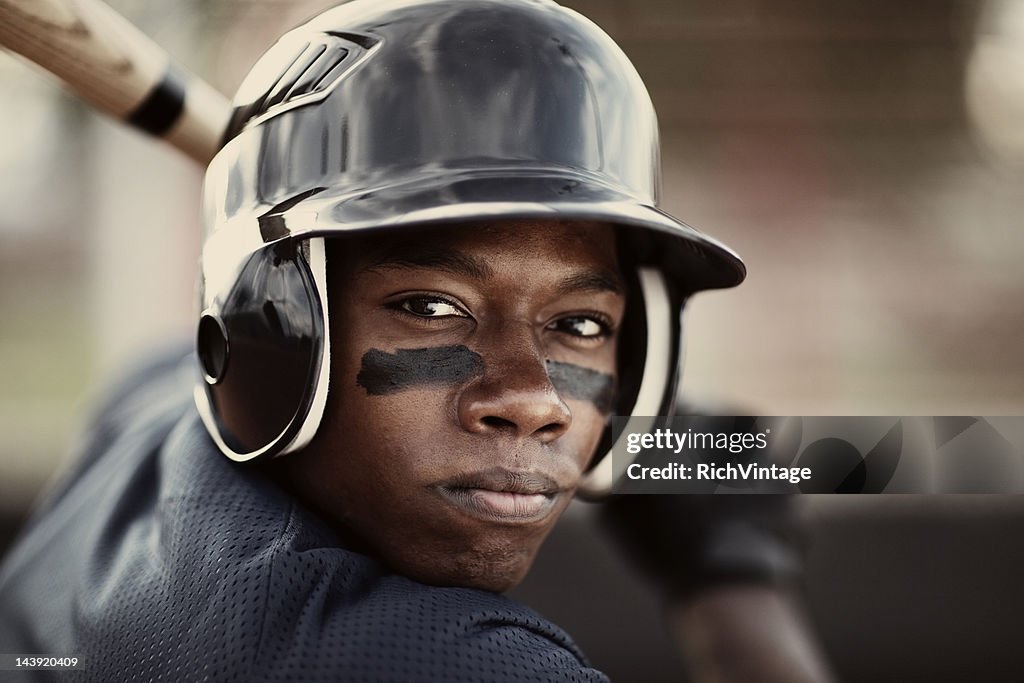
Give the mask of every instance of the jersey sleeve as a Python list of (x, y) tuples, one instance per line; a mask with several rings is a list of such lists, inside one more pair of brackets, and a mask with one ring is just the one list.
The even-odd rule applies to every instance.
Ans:
[(258, 660), (252, 671), (259, 681), (284, 681), (300, 672), (304, 681), (444, 681), (454, 683), (474, 681), (607, 682), (606, 676), (588, 664), (583, 654), (563, 630), (524, 606), (504, 596), (474, 589), (428, 586), (386, 571), (372, 559), (337, 548), (307, 546), (301, 510), (297, 510), (283, 545), (273, 563)]

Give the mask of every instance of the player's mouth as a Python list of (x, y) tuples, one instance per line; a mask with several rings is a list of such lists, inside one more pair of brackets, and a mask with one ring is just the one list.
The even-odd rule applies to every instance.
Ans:
[(514, 471), (500, 468), (463, 474), (434, 486), (434, 490), (444, 499), (469, 515), (483, 520), (513, 524), (525, 524), (540, 521), (552, 511), (558, 494), (563, 490), (553, 479), (543, 474)]

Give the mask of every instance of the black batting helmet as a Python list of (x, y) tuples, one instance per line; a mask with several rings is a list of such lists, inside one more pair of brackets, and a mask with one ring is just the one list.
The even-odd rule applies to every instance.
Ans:
[[(285, 35), (257, 62), (239, 90), (224, 147), (208, 167), (205, 190), (205, 226), (197, 348), (203, 373), (194, 395), (205, 424), (224, 455), (238, 461), (289, 453), (309, 443), (322, 418), (329, 381), (330, 344), (323, 237), (353, 233), (505, 218), (599, 221), (617, 226), (635, 268), (635, 286), (642, 301), (621, 368), (621, 414), (658, 415), (672, 410), (681, 356), (680, 312), (687, 297), (697, 290), (735, 286), (746, 274), (740, 258), (726, 247), (658, 209), (660, 170), (657, 123), (650, 98), (637, 72), (617, 45), (591, 21), (548, 0), (358, 0), (329, 10)], [(612, 480), (609, 458), (598, 459), (583, 490), (605, 490)]]

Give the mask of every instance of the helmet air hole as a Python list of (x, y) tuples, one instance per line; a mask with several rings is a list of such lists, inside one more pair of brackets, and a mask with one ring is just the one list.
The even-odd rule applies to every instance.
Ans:
[(207, 383), (213, 385), (218, 383), (223, 379), (227, 367), (228, 353), (228, 342), (226, 330), (223, 323), (219, 317), (211, 314), (204, 314), (201, 318), (198, 326), (197, 341), (197, 354)]

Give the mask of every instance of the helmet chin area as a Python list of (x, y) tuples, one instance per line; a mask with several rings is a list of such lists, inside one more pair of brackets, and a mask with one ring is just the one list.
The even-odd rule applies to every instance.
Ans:
[[(671, 298), (664, 276), (659, 269), (648, 267), (637, 269), (646, 322), (646, 343), (640, 385), (630, 412), (627, 427), (621, 432), (649, 431), (658, 416), (671, 412), (681, 349), (680, 311)], [(613, 443), (611, 447), (599, 456), (580, 484), (577, 493), (581, 498), (595, 500), (611, 494), (613, 485), (629, 466), (629, 462), (613, 462), (612, 451), (621, 444)], [(624, 443), (618, 452), (625, 453)], [(602, 443), (609, 443), (612, 439), (603, 439)]]
[(227, 292), (215, 294), (200, 318), (196, 347), (202, 378), (195, 388), (195, 401), (204, 424), (221, 451), (232, 460), (240, 462), (280, 455), (303, 448), (313, 437), (323, 416), (329, 382), (330, 356), (328, 308), (326, 304), (326, 260), (323, 238), (314, 238), (305, 243), (289, 240), (272, 244), (251, 254), (241, 267), (232, 287)]

